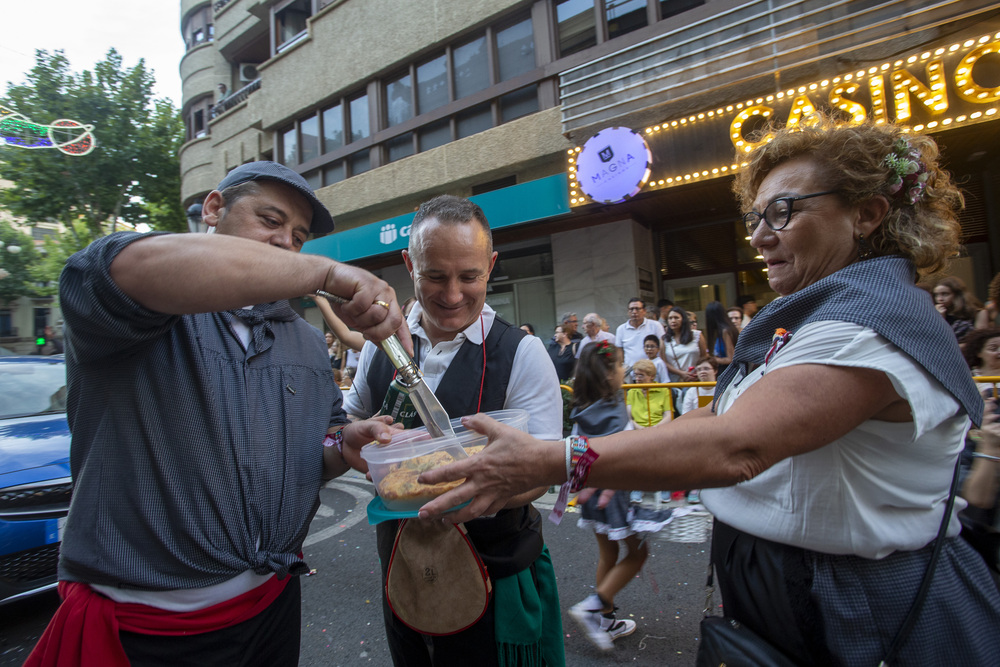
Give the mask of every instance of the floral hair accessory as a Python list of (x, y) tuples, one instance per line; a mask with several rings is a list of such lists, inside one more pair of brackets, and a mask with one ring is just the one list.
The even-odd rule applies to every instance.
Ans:
[(889, 179), (889, 195), (899, 203), (911, 206), (922, 200), (929, 177), (925, 165), (921, 160), (919, 151), (911, 145), (907, 138), (901, 138), (895, 143), (891, 152), (885, 157), (884, 162), (893, 172)]
[(602, 357), (607, 360), (612, 360), (612, 351), (608, 341), (602, 340), (595, 343), (596, 353)]

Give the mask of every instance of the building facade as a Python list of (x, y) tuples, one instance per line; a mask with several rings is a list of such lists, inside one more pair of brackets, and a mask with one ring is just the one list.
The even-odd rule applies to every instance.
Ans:
[[(188, 49), (181, 63), (187, 140), (180, 153), (184, 206), (199, 202), (230, 169), (249, 160), (274, 159), (302, 173), (337, 219), (337, 232), (307, 243), (307, 250), (372, 269), (395, 287), (401, 299), (413, 293), (398, 252), (406, 246), (409, 221), (419, 203), (444, 192), (474, 198), (488, 214), (500, 254), (487, 302), (514, 323), (529, 322), (546, 338), (561, 312), (599, 312), (614, 326), (624, 321), (629, 297), (669, 298), (697, 312), (714, 298), (728, 304), (746, 293), (770, 301), (764, 264), (748, 244), (730, 186), (752, 131), (768, 118), (800, 123), (812, 109), (830, 108), (853, 117), (902, 122), (934, 134), (968, 195), (963, 227), (967, 255), (950, 266), (979, 296), (1000, 264), (998, 237), (1000, 30), (997, 2), (642, 0), (425, 0), (182, 0), (182, 31)], [(320, 321), (304, 300), (307, 318)]]

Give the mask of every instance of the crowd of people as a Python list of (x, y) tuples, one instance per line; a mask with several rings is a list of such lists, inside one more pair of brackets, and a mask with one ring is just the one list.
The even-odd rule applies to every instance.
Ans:
[[(360, 269), (299, 251), (310, 234), (332, 231), (333, 218), (300, 175), (274, 162), (253, 162), (234, 169), (205, 200), (203, 216), (214, 235), (115, 233), (71, 257), (60, 282), (66, 347), (74, 491), (58, 566), (62, 604), (26, 664), (174, 665), (191, 664), (298, 665), (300, 633), (299, 575), (309, 572), (301, 551), (322, 482), (352, 469), (367, 472), (361, 446), (391, 440), (395, 429), (384, 410), (395, 368), (377, 342), (398, 334), (449, 415), (490, 437), (489, 448), (462, 461), (422, 473), (421, 482), (465, 481), (420, 509), (419, 518), (460, 522), (491, 580), (493, 593), (479, 621), (446, 634), (426, 634), (399, 619), (385, 593), (400, 521), (383, 521), (376, 526), (385, 631), (394, 665), (508, 665), (564, 665), (564, 636), (556, 573), (533, 502), (553, 485), (580, 492), (581, 527), (594, 532), (598, 544), (594, 593), (567, 609), (590, 641), (605, 651), (637, 625), (616, 613), (615, 601), (649, 556), (647, 536), (670, 522), (672, 509), (635, 502), (635, 490), (697, 489), (714, 519), (711, 553), (725, 612), (795, 665), (878, 664), (915, 606), (912, 630), (895, 656), (901, 664), (993, 664), (1000, 653), (1000, 595), (984, 560), (958, 534), (964, 501), (948, 502), (956, 487), (996, 525), (1000, 432), (994, 396), (984, 400), (971, 377), (1000, 374), (996, 281), (982, 310), (959, 281), (938, 280), (929, 299), (914, 277), (937, 273), (958, 248), (960, 193), (940, 165), (933, 140), (884, 123), (845, 127), (821, 116), (807, 127), (778, 129), (747, 156), (734, 184), (751, 244), (763, 255), (776, 299), (758, 310), (755, 298), (706, 305), (702, 328), (677, 304), (632, 298), (614, 334), (598, 314), (565, 313), (547, 345), (527, 325), (508, 324), (484, 301), (496, 256), (486, 215), (471, 201), (444, 194), (419, 206), (403, 256), (416, 299), (402, 309), (387, 283)], [(329, 331), (326, 339), (292, 310), (286, 299), (323, 291), (348, 299), (343, 305), (316, 298)], [(524, 431), (503, 426), (479, 413), (512, 408), (529, 413)], [(560, 383), (571, 382), (573, 432), (564, 440)], [(680, 394), (652, 384), (718, 380), (714, 392), (695, 386)], [(925, 576), (933, 583), (916, 604)]]

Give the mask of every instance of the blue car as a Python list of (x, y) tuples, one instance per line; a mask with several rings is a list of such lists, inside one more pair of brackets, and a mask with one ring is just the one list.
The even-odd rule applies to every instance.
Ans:
[(66, 415), (66, 371), (64, 359), (60, 356), (0, 356), (0, 605), (55, 587), (62, 528), (68, 511), (72, 488), (69, 457), (70, 435)]

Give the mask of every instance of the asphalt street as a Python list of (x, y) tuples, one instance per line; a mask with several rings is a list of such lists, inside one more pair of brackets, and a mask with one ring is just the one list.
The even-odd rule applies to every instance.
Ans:
[[(655, 665), (669, 667), (693, 666), (698, 642), (698, 627), (704, 602), (704, 585), (708, 543), (678, 543), (659, 533), (651, 539), (651, 555), (641, 574), (618, 596), (619, 616), (637, 621), (636, 633), (618, 640), (612, 653), (605, 654), (590, 645), (565, 610), (592, 592), (598, 548), (591, 532), (576, 527), (577, 516), (571, 508), (559, 526), (544, 521), (544, 532), (557, 574), (563, 618), (567, 663), (570, 667), (615, 664)], [(392, 666), (382, 626), (379, 573), (374, 528), (368, 524), (365, 508), (373, 496), (373, 486), (361, 475), (353, 472), (327, 484), (321, 492), (321, 505), (304, 546), (305, 557), (315, 573), (303, 579), (302, 647), (300, 664), (304, 667), (364, 665)], [(48, 594), (0, 608), (0, 667), (21, 665), (59, 602), (54, 594)], [(535, 503), (545, 517), (555, 499), (554, 494), (548, 494)]]

